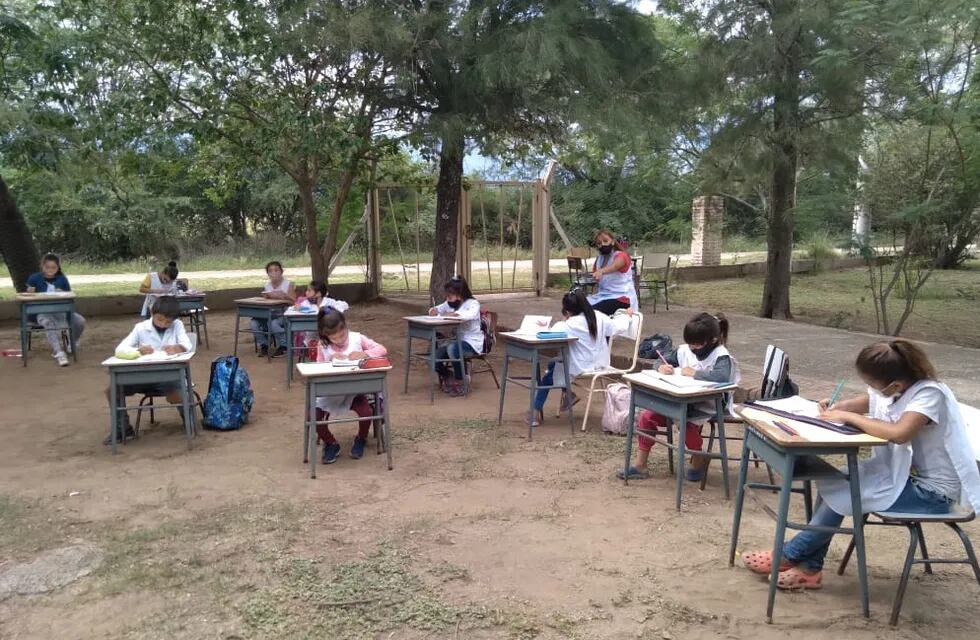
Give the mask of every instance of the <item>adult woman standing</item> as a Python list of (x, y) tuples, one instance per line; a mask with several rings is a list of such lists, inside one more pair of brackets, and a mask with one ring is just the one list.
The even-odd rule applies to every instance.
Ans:
[(609, 230), (603, 228), (594, 235), (594, 242), (599, 254), (594, 263), (593, 272), (596, 282), (596, 291), (588, 297), (589, 304), (596, 310), (611, 316), (619, 309), (627, 309), (631, 307), (635, 310), (639, 308), (632, 271), (632, 260), (625, 248), (615, 238)]

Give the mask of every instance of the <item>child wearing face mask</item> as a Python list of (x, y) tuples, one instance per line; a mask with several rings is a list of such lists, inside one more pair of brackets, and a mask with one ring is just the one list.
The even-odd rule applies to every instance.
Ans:
[[(437, 315), (463, 319), (456, 329), (460, 333), (463, 355), (476, 355), (482, 353), (484, 340), (480, 319), (480, 303), (473, 295), (465, 279), (460, 276), (454, 276), (444, 287), (446, 299), (443, 303), (429, 309), (429, 315), (433, 316)], [(452, 368), (445, 362), (437, 362), (436, 368), (443, 391), (452, 396), (464, 395), (464, 372), (458, 362), (454, 362)], [(459, 347), (454, 340), (442, 345), (436, 352), (436, 359), (456, 359), (460, 357)]]
[(623, 243), (616, 239), (609, 230), (603, 229), (595, 234), (593, 241), (599, 253), (593, 265), (593, 275), (596, 281), (596, 291), (588, 297), (589, 304), (595, 309), (611, 317), (618, 309), (639, 309), (634, 280), (632, 260)]
[[(658, 370), (667, 375), (675, 373), (710, 382), (738, 384), (740, 378), (737, 363), (726, 348), (729, 326), (727, 319), (721, 314), (700, 313), (685, 325), (683, 335), (685, 342), (674, 353), (667, 355)], [(650, 410), (643, 410), (636, 429), (641, 432), (638, 438), (638, 450), (636, 462), (629, 470), (629, 479), (648, 479), (647, 463), (654, 440), (643, 435), (642, 431), (664, 430), (669, 424), (669, 419)], [(691, 406), (685, 432), (685, 445), (688, 450), (697, 451), (702, 450), (703, 440), (700, 431), (701, 425), (715, 414), (714, 401)], [(707, 462), (707, 457), (693, 456), (686, 474), (688, 481), (701, 481)], [(622, 478), (624, 473), (620, 470), (617, 475)]]
[[(980, 512), (980, 476), (957, 401), (948, 387), (936, 380), (936, 372), (923, 350), (907, 340), (895, 339), (868, 345), (858, 354), (855, 365), (858, 375), (868, 387), (867, 393), (830, 405), (828, 400), (821, 401), (821, 418), (851, 425), (869, 434), (890, 441), (888, 446), (875, 447), (871, 458), (860, 462), (862, 512), (887, 511), (922, 514), (945, 514), (959, 501)], [(834, 533), (829, 531), (804, 530), (784, 544), (777, 585), (781, 589), (815, 589), (821, 587), (823, 562)], [(852, 514), (848, 481), (843, 478), (817, 482), (821, 500), (810, 521), (811, 525), (833, 528), (840, 527), (844, 517)], [(745, 566), (755, 573), (770, 574), (773, 559), (771, 551), (750, 551), (742, 555)]]
[[(317, 351), (317, 362), (329, 362), (335, 359), (356, 360), (367, 358), (380, 358), (388, 355), (385, 347), (364, 335), (348, 329), (344, 314), (335, 309), (321, 309), (318, 315), (318, 324), (319, 345)], [(367, 435), (372, 423), (369, 417), (374, 415), (367, 395), (355, 395), (320, 397), (316, 399), (317, 421), (328, 420), (331, 414), (335, 414), (340, 411), (351, 410), (364, 419), (359, 422), (359, 429), (350, 451), (351, 458), (356, 459), (363, 457)], [(342, 448), (326, 424), (317, 424), (316, 428), (319, 440), (323, 442), (322, 463), (329, 464), (336, 462)]]

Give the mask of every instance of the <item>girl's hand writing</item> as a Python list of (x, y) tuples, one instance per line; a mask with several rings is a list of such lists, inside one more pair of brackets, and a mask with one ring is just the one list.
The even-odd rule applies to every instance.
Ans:
[(821, 411), (825, 411), (829, 409), (830, 405), (830, 399), (825, 398), (818, 401), (818, 405)]
[(438, 312), (436, 308), (434, 307), (433, 307), (429, 309), (428, 314), (430, 316), (437, 316)]
[(681, 370), (681, 374), (685, 376), (692, 377), (695, 375), (695, 370), (690, 367), (686, 367)]
[(154, 353), (154, 349), (152, 346), (144, 345), (140, 346), (138, 350), (140, 354), (144, 355), (148, 355)]
[(820, 412), (818, 417), (823, 420), (834, 422), (850, 424), (854, 424), (853, 418), (858, 414), (847, 411), (828, 409)]
[(661, 374), (668, 375), (672, 375), (674, 372), (674, 367), (668, 364), (663, 364), (657, 369)]
[(184, 352), (184, 348), (179, 345), (168, 345), (163, 348), (164, 352), (170, 355), (175, 355)]

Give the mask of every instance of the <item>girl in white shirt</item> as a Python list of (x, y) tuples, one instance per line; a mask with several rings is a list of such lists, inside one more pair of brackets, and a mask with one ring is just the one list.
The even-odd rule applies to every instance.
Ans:
[[(461, 339), (463, 356), (482, 354), (484, 349), (484, 336), (481, 328), (480, 313), (480, 303), (473, 295), (465, 279), (460, 276), (455, 276), (443, 287), (447, 298), (443, 303), (429, 309), (429, 315), (437, 315), (463, 319), (456, 329)], [(458, 362), (454, 362), (451, 370), (446, 362), (437, 362), (436, 367), (442, 390), (452, 396), (459, 396), (465, 393), (463, 369)], [(460, 358), (459, 347), (455, 341), (449, 341), (436, 350), (436, 360), (456, 359)]]
[[(578, 339), (570, 345), (569, 377), (573, 379), (585, 372), (609, 367), (611, 357), (608, 339), (614, 335), (622, 335), (628, 332), (632, 311), (627, 309), (611, 318), (604, 313), (595, 311), (582, 290), (577, 288), (562, 296), (562, 314), (564, 319), (554, 324), (550, 331), (563, 332)], [(534, 410), (526, 418), (526, 423), (536, 427), (543, 419), (543, 407), (551, 389), (544, 388), (537, 391)], [(564, 381), (564, 372), (556, 359), (549, 363), (546, 373), (541, 377), (540, 384), (547, 387), (553, 385), (555, 380)], [(574, 395), (563, 400), (563, 408), (567, 408), (577, 401)]]
[(177, 292), (177, 285), (176, 280), (179, 274), (176, 261), (171, 261), (161, 270), (148, 273), (139, 287), (139, 292), (146, 295), (141, 312), (142, 317), (149, 317), (153, 306), (159, 295), (169, 295)]
[[(269, 278), (261, 294), (262, 297), (286, 301), (292, 303), (295, 299), (295, 289), (293, 283), (284, 278), (284, 270), (280, 261), (270, 261), (266, 266), (265, 270)], [(266, 321), (252, 318), (250, 324), (256, 343), (260, 347), (259, 355), (263, 357), (267, 356), (270, 347), (266, 334)], [(286, 354), (285, 331), (281, 314), (270, 321), (270, 326), (273, 337), (278, 346), (272, 357), (280, 357)]]
[[(936, 371), (921, 348), (906, 340), (895, 339), (870, 345), (860, 352), (856, 361), (857, 372), (868, 388), (867, 393), (830, 405), (828, 400), (821, 401), (821, 418), (851, 425), (867, 433), (890, 441), (889, 446), (875, 447), (872, 458), (860, 462), (862, 512), (897, 511), (906, 513), (945, 514), (960, 500), (980, 512), (980, 475), (956, 400), (947, 386), (936, 381)], [(777, 586), (783, 589), (815, 589), (821, 587), (823, 563), (834, 532), (805, 530), (784, 544)], [(817, 482), (821, 501), (810, 522), (811, 526), (840, 527), (845, 515), (852, 515), (849, 485), (844, 479)], [(772, 551), (752, 551), (742, 555), (745, 566), (756, 573), (769, 574), (772, 566)]]

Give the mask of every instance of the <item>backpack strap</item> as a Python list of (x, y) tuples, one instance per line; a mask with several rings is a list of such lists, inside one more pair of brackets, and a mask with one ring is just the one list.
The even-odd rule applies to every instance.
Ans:
[(229, 376), (228, 393), (228, 397), (227, 399), (229, 403), (231, 402), (235, 387), (235, 380), (238, 368), (239, 368), (239, 359), (235, 356), (230, 356), (226, 358), (226, 362), (231, 360), (231, 371)]
[(219, 357), (213, 360), (211, 364), (208, 389), (209, 391), (214, 386), (215, 376), (218, 364), (224, 361), (224, 358)]

